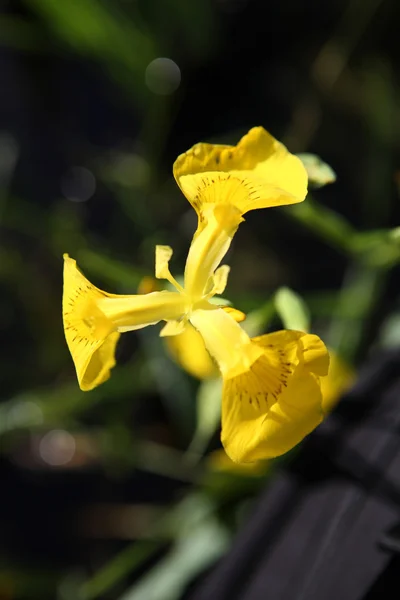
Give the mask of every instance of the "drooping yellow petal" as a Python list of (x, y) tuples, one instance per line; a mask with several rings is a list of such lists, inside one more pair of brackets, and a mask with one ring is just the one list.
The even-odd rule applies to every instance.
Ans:
[(252, 339), (254, 344), (263, 349), (263, 355), (250, 366), (249, 370), (237, 376), (224, 378), (224, 385), (222, 407), (222, 442), (229, 457), (236, 462), (252, 462), (281, 455), (288, 451), (296, 445), (321, 422), (323, 417), (322, 396), (319, 377), (327, 374), (329, 359), (327, 349), (317, 336), (294, 331), (282, 331)]
[[(200, 334), (190, 323), (186, 323), (183, 332), (173, 337), (166, 337), (165, 339), (168, 350), (179, 365), (191, 375), (201, 380), (216, 377), (219, 373), (216, 363), (211, 357), (205, 346), (203, 338)], [(243, 321), (246, 317), (244, 313), (232, 307), (223, 307), (221, 309), (237, 322)], [(170, 321), (166, 327), (171, 323)], [(164, 329), (161, 333), (162, 336)]]
[(77, 268), (75, 260), (71, 259), (68, 255), (64, 255), (63, 321), (66, 340), (75, 365), (78, 381), (82, 390), (88, 390), (92, 389), (109, 378), (111, 369), (115, 364), (114, 354), (119, 335), (115, 327), (97, 306), (97, 301), (108, 295), (91, 284)]
[(92, 285), (78, 269), (75, 260), (64, 254), (63, 322), (67, 343), (75, 364), (79, 384), (82, 390), (91, 390), (108, 378), (110, 370), (115, 364), (114, 355), (115, 347), (121, 332), (138, 329), (163, 320), (180, 320), (187, 310), (187, 299), (181, 293), (164, 291), (141, 295), (121, 295), (109, 294)]
[(224, 378), (233, 377), (247, 372), (255, 361), (262, 356), (264, 352), (260, 345), (253, 343), (249, 337), (236, 321), (225, 310), (209, 304), (202, 308), (196, 309), (189, 316), (189, 320), (201, 335), (204, 341), (205, 346), (218, 365), (221, 372)]
[(202, 337), (190, 323), (187, 323), (183, 332), (179, 335), (165, 338), (166, 346), (170, 353), (177, 363), (191, 375), (196, 378), (201, 380), (216, 377), (219, 372), (215, 362), (211, 359), (210, 355), (206, 349)]
[(262, 127), (254, 127), (242, 138), (236, 146), (215, 145), (204, 143), (197, 144), (188, 151), (178, 157), (173, 168), (174, 176), (182, 191), (197, 212), (201, 229), (206, 224), (210, 205), (223, 204), (227, 203), (236, 206), (242, 214), (250, 210), (302, 202), (307, 194), (307, 173), (301, 161), (291, 153)]

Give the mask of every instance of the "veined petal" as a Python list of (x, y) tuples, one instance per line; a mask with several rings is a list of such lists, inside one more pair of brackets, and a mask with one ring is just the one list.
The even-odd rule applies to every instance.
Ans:
[(320, 423), (323, 417), (321, 387), (318, 375), (327, 375), (329, 360), (327, 349), (317, 336), (294, 331), (282, 331), (252, 339), (253, 343), (264, 350), (262, 356), (252, 364), (248, 371), (233, 377), (224, 377), (224, 385), (222, 407), (222, 442), (228, 455), (234, 462), (252, 462), (281, 455), (288, 451), (297, 444)]
[(186, 293), (192, 297), (199, 299), (209, 291), (210, 285), (210, 278), (212, 278), (216, 269), (228, 250), (234, 235), (242, 219), (240, 212), (235, 207), (228, 205), (216, 207), (212, 209), (208, 217), (207, 225), (194, 236), (188, 255), (185, 268), (184, 279)]
[(197, 144), (175, 161), (173, 169), (174, 176), (181, 190), (195, 209), (199, 218), (199, 229), (203, 228), (207, 222), (208, 206), (228, 203), (237, 207), (242, 214), (254, 209), (285, 205), (303, 201), (307, 192), (307, 173), (301, 161), (291, 153), (262, 127), (254, 127), (242, 138), (236, 146), (215, 145), (204, 143)]
[(91, 284), (77, 268), (75, 260), (71, 259), (68, 255), (64, 255), (63, 323), (67, 343), (75, 365), (78, 381), (82, 390), (90, 390), (107, 380), (110, 375), (110, 370), (115, 364), (115, 349), (119, 336), (115, 326), (107, 318), (97, 306), (98, 299), (105, 298), (107, 294)]
[(204, 341), (205, 346), (218, 365), (224, 377), (232, 377), (248, 371), (252, 364), (263, 354), (263, 350), (260, 345), (254, 344), (249, 337), (235, 320), (224, 310), (208, 303), (207, 307), (195, 310), (190, 314), (189, 319), (192, 324), (200, 333)]
[(165, 320), (179, 320), (187, 311), (187, 300), (181, 293), (162, 291), (143, 295), (121, 296), (107, 293), (92, 285), (78, 269), (75, 260), (64, 254), (63, 322), (67, 343), (75, 364), (79, 384), (82, 390), (91, 390), (110, 376), (110, 370), (115, 364), (114, 354), (117, 341), (121, 332), (137, 329)]

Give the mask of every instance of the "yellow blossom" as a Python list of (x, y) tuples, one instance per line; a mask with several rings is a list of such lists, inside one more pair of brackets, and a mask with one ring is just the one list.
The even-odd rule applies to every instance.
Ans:
[(206, 348), (218, 366), (224, 381), (222, 405), (222, 441), (230, 458), (236, 462), (250, 462), (282, 454), (295, 445), (322, 420), (320, 377), (328, 372), (328, 352), (317, 336), (293, 331), (286, 331), (251, 339), (235, 319), (236, 314), (225, 310), (211, 301), (213, 296), (222, 294), (227, 283), (229, 266), (219, 266), (229, 247), (234, 234), (247, 210), (302, 201), (306, 192), (306, 174), (300, 162), (261, 128), (254, 128), (233, 148), (202, 144), (178, 159), (174, 171), (179, 184), (198, 211), (200, 223), (191, 245), (186, 262), (183, 285), (179, 284), (168, 269), (173, 250), (168, 246), (156, 246), (155, 269), (156, 278), (168, 280), (176, 291), (159, 291), (136, 295), (117, 295), (104, 292), (91, 284), (79, 271), (74, 260), (65, 254), (63, 309), (64, 326), (68, 345), (75, 364), (79, 383), (82, 389), (89, 390), (106, 380), (115, 362), (115, 347), (120, 334), (164, 321), (160, 336), (175, 336), (183, 333), (190, 323), (202, 337)]
[(262, 127), (253, 127), (235, 146), (198, 143), (176, 160), (173, 167), (174, 176), (180, 188), (198, 214), (200, 230), (205, 226), (211, 213), (216, 205), (229, 204), (235, 207), (242, 215), (251, 210), (302, 202), (307, 194), (307, 173), (300, 159), (289, 153), (287, 149)]

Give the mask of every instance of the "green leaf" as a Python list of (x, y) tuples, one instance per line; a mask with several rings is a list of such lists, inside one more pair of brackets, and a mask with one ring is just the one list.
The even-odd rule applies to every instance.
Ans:
[(198, 459), (206, 447), (210, 439), (215, 432), (220, 422), (221, 416), (222, 378), (214, 378), (205, 380), (199, 385), (197, 396), (197, 423), (195, 433), (191, 443), (188, 449), (186, 458), (190, 461), (193, 459)]
[(226, 529), (222, 527), (214, 515), (215, 508), (204, 495), (197, 494), (185, 499), (181, 504), (176, 507), (177, 525), (177, 537), (176, 542), (169, 553), (136, 584), (122, 596), (121, 600), (178, 600), (189, 582), (200, 573), (215, 562), (228, 548), (230, 537)]
[(309, 183), (311, 187), (318, 188), (334, 182), (336, 181), (336, 175), (332, 168), (319, 157), (317, 155), (309, 153), (296, 154), (306, 169), (309, 179)]
[(301, 297), (292, 290), (286, 287), (281, 287), (276, 293), (274, 298), (276, 310), (281, 319), (283, 324), (286, 329), (290, 329), (304, 331), (308, 331), (310, 326), (310, 316), (308, 308)]

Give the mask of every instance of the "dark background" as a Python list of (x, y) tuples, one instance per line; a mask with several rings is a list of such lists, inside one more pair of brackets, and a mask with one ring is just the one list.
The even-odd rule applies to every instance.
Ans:
[[(173, 272), (181, 273), (196, 221), (193, 212), (172, 179), (172, 164), (177, 156), (199, 141), (234, 144), (251, 126), (262, 125), (294, 152), (314, 152), (337, 172), (337, 182), (312, 194), (319, 207), (331, 209), (361, 233), (399, 226), (399, 156), (400, 148), (398, 4), (390, 0), (321, 1), (189, 0), (27, 0), (1, 2), (0, 27), (0, 329), (1, 333), (0, 494), (0, 598), (118, 598), (159, 557), (165, 560), (178, 529), (156, 541), (140, 541), (156, 518), (155, 507), (176, 507), (193, 489), (212, 500), (211, 514), (233, 534), (264, 479), (220, 475), (210, 483), (205, 466), (188, 469), (181, 457), (195, 430), (195, 383), (167, 358), (155, 332), (124, 336), (118, 348), (119, 365), (109, 383), (89, 394), (80, 393), (63, 335), (61, 318), (62, 254), (67, 251), (96, 285), (115, 293), (134, 293), (143, 275), (153, 275), (155, 243), (174, 247)], [(280, 285), (292, 287), (307, 299), (315, 329), (355, 367), (381, 347), (400, 343), (397, 258), (374, 262), (384, 237), (362, 246), (362, 253), (350, 253), (342, 244), (283, 209), (248, 214), (228, 257), (232, 269), (228, 292), (235, 305), (247, 311), (268, 300)], [(159, 57), (168, 57), (179, 67), (181, 79), (176, 91), (169, 71), (160, 71), (149, 85), (148, 65)], [(84, 585), (108, 566), (111, 576), (97, 588)], [(61, 464), (72, 440), (75, 448), (72, 458)], [(208, 450), (219, 447), (217, 433)], [(166, 593), (153, 598), (180, 598)]]

